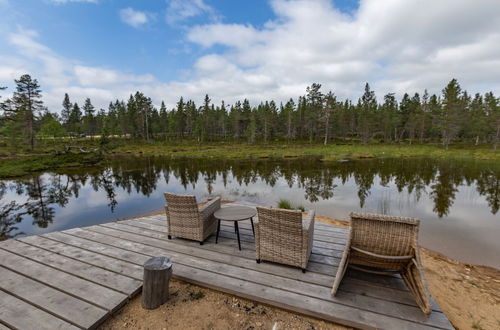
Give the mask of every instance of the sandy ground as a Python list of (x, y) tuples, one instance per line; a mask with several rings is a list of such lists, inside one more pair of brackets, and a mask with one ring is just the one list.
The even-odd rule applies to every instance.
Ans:
[[(278, 309), (180, 281), (172, 280), (170, 288), (171, 297), (169, 301), (156, 310), (144, 310), (141, 306), (140, 295), (132, 300), (111, 318), (101, 325), (100, 329), (346, 329), (345, 327)], [(430, 292), (454, 326), (458, 329), (500, 329), (500, 271), (488, 267), (468, 265), (452, 260), (432, 251), (422, 249), (422, 256), (427, 280)], [(315, 220), (343, 227), (347, 227), (347, 222), (318, 216)]]

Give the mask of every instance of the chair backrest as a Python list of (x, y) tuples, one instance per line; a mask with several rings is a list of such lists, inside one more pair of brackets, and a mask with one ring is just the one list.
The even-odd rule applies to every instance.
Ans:
[(351, 223), (351, 246), (356, 247), (360, 249), (378, 254), (392, 256), (400, 256), (413, 255), (417, 246), (419, 223), (419, 219), (374, 214), (350, 213)]
[(300, 233), (302, 229), (302, 214), (300, 211), (275, 208), (257, 207), (259, 226), (261, 230), (270, 229), (275, 230), (280, 229), (299, 232)]
[(199, 218), (199, 212), (197, 203), (195, 195), (181, 195), (169, 193), (164, 193), (167, 204), (168, 209), (167, 213), (169, 217), (169, 221), (173, 222), (177, 222), (192, 221)]

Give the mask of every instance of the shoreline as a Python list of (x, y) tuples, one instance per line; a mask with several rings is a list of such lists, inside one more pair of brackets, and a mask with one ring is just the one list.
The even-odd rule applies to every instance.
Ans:
[(456, 144), (447, 149), (435, 144), (410, 145), (402, 144), (331, 144), (327, 145), (298, 143), (290, 144), (274, 142), (269, 144), (225, 143), (215, 143), (199, 144), (187, 141), (183, 143), (164, 143), (160, 142), (142, 143), (124, 139), (114, 139), (103, 149), (98, 146), (96, 141), (77, 141), (82, 147), (92, 151), (84, 153), (70, 152), (62, 152), (64, 144), (47, 145), (35, 152), (19, 154), (11, 150), (0, 149), (0, 179), (11, 179), (45, 171), (63, 170), (83, 166), (104, 166), (107, 161), (116, 157), (133, 156), (160, 156), (172, 159), (188, 158), (248, 160), (257, 159), (296, 159), (306, 157), (314, 157), (321, 161), (355, 160), (381, 158), (398, 158), (427, 157), (439, 159), (452, 159), (472, 161), (492, 162), (500, 160), (500, 152), (486, 145), (476, 146)]
[[(174, 279), (172, 286), (173, 298), (156, 310), (148, 311), (142, 309), (140, 302), (140, 294), (134, 298), (100, 327), (102, 329), (136, 328), (140, 329), (169, 327), (173, 329), (226, 328), (236, 325), (240, 328), (268, 329), (276, 325), (281, 328), (312, 329), (348, 329), (339, 325), (261, 304), (252, 301), (180, 281)], [(463, 263), (431, 250), (421, 248), (421, 255), (429, 291), (456, 329), (495, 329), (500, 327), (500, 270), (490, 267)], [(321, 216), (315, 216), (317, 221), (347, 228), (349, 222)], [(163, 214), (163, 210), (126, 219)]]

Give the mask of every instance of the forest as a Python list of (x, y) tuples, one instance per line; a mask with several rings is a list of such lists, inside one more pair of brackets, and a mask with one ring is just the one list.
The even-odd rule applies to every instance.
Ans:
[(367, 144), (372, 142), (413, 144), (441, 143), (445, 149), (453, 142), (464, 142), (476, 145), (491, 144), (496, 150), (500, 137), (500, 99), (491, 92), (473, 95), (462, 89), (457, 80), (453, 78), (438, 95), (425, 92), (412, 95), (406, 93), (398, 100), (393, 92), (378, 98), (367, 82), (359, 100), (339, 99), (333, 91), (324, 92), (321, 84), (314, 83), (306, 89), (304, 94), (283, 104), (270, 100), (253, 105), (246, 99), (228, 105), (223, 101), (216, 106), (207, 94), (201, 106), (180, 96), (174, 108), (168, 110), (163, 101), (156, 107), (151, 98), (138, 91), (126, 100), (111, 100), (107, 109), (96, 109), (88, 97), (82, 105), (72, 101), (67, 92), (62, 98), (61, 109), (49, 109), (44, 106), (41, 87), (37, 80), (26, 74), (15, 80), (15, 89), (9, 98), (0, 99), (0, 137), (5, 145), (18, 145), (18, 140), (23, 139), (32, 151), (38, 139), (73, 137), (98, 137), (103, 140), (110, 136), (126, 137), (140, 141), (173, 141), (188, 140), (200, 143), (220, 141), (254, 143), (269, 143), (275, 141), (320, 143), (343, 142)]

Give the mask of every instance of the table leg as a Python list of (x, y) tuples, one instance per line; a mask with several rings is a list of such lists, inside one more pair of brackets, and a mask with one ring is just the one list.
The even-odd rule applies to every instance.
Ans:
[(255, 238), (255, 234), (253, 221), (253, 217), (250, 218), (252, 230), (254, 236)]
[(238, 221), (234, 221), (235, 229), (237, 236), (239, 249), (241, 252), (241, 248), (240, 237), (239, 232)]
[(218, 218), (218, 223), (216, 237), (216, 243), (217, 245), (219, 235), (220, 227), (221, 220), (219, 219)]

